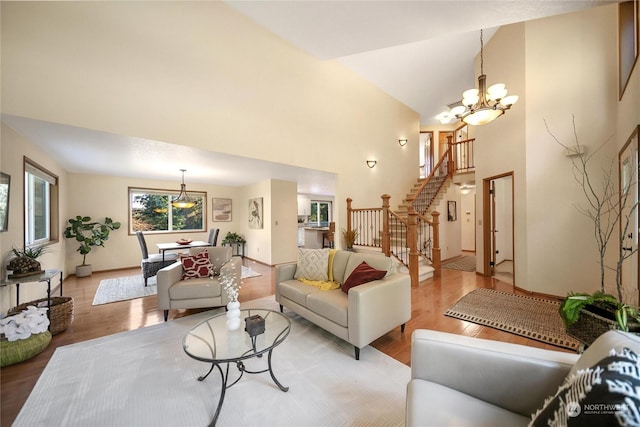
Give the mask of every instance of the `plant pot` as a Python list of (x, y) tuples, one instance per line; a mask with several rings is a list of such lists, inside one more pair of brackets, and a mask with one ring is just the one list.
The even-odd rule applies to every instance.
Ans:
[(76, 266), (76, 277), (86, 277), (91, 276), (92, 272), (92, 268), (91, 264), (86, 264), (84, 265), (80, 265)]
[[(571, 325), (567, 327), (567, 334), (575, 338), (585, 345), (590, 345), (601, 335), (610, 330), (614, 330), (619, 329), (618, 323), (615, 319), (615, 312), (602, 307), (592, 305), (588, 305), (580, 311), (580, 315), (577, 321)], [(628, 323), (629, 332), (640, 333), (640, 324), (636, 323)]]

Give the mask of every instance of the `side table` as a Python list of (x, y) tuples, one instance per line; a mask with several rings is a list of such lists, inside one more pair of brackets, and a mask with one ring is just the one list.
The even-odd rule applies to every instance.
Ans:
[(48, 306), (51, 307), (51, 279), (58, 275), (59, 275), (60, 291), (60, 296), (62, 296), (63, 288), (63, 283), (62, 270), (54, 269), (48, 269), (41, 273), (18, 278), (9, 278), (5, 279), (0, 282), (0, 287), (16, 284), (16, 305), (20, 304), (19, 299), (20, 283), (34, 283), (47, 282), (47, 292)]
[(231, 246), (232, 248), (232, 256), (241, 256), (243, 259), (245, 256), (245, 243), (243, 242), (226, 242), (228, 243), (223, 243), (222, 246)]

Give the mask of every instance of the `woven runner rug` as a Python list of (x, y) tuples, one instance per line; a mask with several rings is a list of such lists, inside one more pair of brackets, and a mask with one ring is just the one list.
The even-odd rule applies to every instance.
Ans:
[(475, 323), (572, 350), (578, 350), (579, 342), (566, 334), (565, 328), (559, 313), (559, 302), (536, 297), (520, 295), (488, 289), (481, 288), (473, 291), (464, 296), (449, 308), (444, 315)]
[(458, 270), (474, 272), (476, 271), (476, 260), (475, 256), (464, 256), (442, 264), (442, 268)]

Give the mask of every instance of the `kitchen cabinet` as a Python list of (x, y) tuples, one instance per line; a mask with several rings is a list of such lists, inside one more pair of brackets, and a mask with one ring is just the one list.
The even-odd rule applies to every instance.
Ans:
[(308, 249), (318, 249), (323, 247), (323, 234), (329, 231), (329, 227), (320, 227), (322, 228), (314, 227), (308, 227), (304, 228), (305, 232), (304, 239), (304, 247)]
[(298, 208), (298, 215), (301, 216), (309, 216), (311, 213), (311, 200), (309, 197), (303, 196), (298, 196), (297, 200)]

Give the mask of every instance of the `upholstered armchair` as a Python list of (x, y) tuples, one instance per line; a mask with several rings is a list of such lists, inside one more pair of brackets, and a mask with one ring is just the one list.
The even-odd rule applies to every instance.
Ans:
[[(168, 320), (168, 313), (170, 309), (181, 309), (215, 307), (225, 306), (229, 301), (228, 296), (221, 279), (228, 276), (232, 281), (240, 282), (242, 273), (242, 261), (240, 257), (232, 257), (232, 248), (229, 246), (189, 248), (189, 256), (193, 258), (195, 269), (190, 267), (185, 259), (181, 262), (177, 262), (158, 271), (157, 275), (158, 289), (158, 307), (164, 311), (164, 320)], [(204, 252), (208, 254), (209, 267), (204, 266), (200, 255)]]
[(145, 286), (147, 286), (148, 278), (155, 276), (160, 269), (175, 262), (177, 259), (178, 255), (173, 253), (164, 254), (164, 260), (162, 254), (149, 254), (145, 238), (141, 231), (137, 231), (136, 233), (140, 246), (142, 254), (141, 268), (142, 270)]

